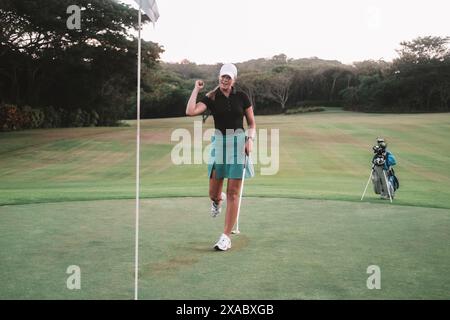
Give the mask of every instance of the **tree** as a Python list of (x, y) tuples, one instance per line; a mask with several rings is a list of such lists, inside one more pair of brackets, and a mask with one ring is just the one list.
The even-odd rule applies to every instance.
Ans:
[(450, 52), (447, 44), (450, 38), (433, 37), (429, 36), (408, 41), (400, 42), (401, 47), (398, 51), (399, 57), (390, 65), (380, 62), (367, 61), (362, 63), (354, 63), (357, 70), (359, 85), (340, 92), (348, 104), (356, 106), (360, 110), (366, 111), (411, 112), (441, 112), (450, 111)]
[[(94, 0), (79, 0), (76, 4), (82, 8), (81, 20), (81, 30), (69, 30), (66, 25), (67, 14), (65, 9), (74, 2), (70, 0), (48, 0), (44, 1), (20, 0), (2, 0), (0, 7), (0, 75), (1, 101), (21, 105), (28, 105), (41, 108), (53, 106), (66, 112), (72, 112), (78, 109), (97, 111), (100, 117), (99, 124), (104, 125), (113, 124), (122, 117), (126, 109), (125, 102), (135, 91), (137, 40), (130, 32), (137, 27), (137, 11), (114, 1)], [(158, 62), (159, 56), (162, 51), (161, 47), (154, 43), (144, 41), (142, 48), (142, 60), (144, 67), (153, 68)], [(144, 22), (149, 20), (143, 15)]]
[(240, 76), (239, 77), (238, 85), (248, 96), (251, 102), (255, 110), (256, 108), (256, 96), (259, 88), (258, 83), (261, 76), (261, 74), (257, 72), (251, 72), (249, 73), (245, 73)]
[(449, 55), (449, 49), (447, 45), (450, 39), (450, 37), (439, 37), (428, 36), (424, 37), (419, 37), (411, 41), (406, 41), (399, 43), (403, 48), (396, 50), (400, 57), (399, 59), (404, 62), (415, 64), (418, 64), (426, 62), (435, 61), (443, 62)]
[(272, 72), (267, 79), (268, 80), (267, 84), (269, 85), (269, 89), (272, 96), (280, 105), (283, 111), (285, 109), (287, 101), (288, 101), (290, 93), (290, 89), (293, 82), (294, 76), (294, 71), (289, 68), (276, 68)]
[(354, 62), (353, 65), (355, 67), (355, 71), (356, 75), (360, 76), (361, 75), (370, 76), (375, 74), (379, 74), (380, 76), (385, 75), (388, 73), (391, 66), (391, 64), (383, 60), (373, 61), (375, 60), (363, 60), (365, 61)]
[(428, 36), (426, 37), (419, 37), (410, 41), (405, 41), (400, 43), (401, 47), (398, 51), (399, 57), (393, 61), (393, 65), (392, 72), (397, 81), (407, 85), (408, 90), (404, 91), (404, 96), (400, 97), (404, 101), (409, 101), (414, 111), (448, 111), (450, 108), (448, 97), (448, 91), (450, 87), (450, 50), (448, 45), (450, 37), (436, 37)]
[(274, 64), (286, 64), (288, 60), (288, 59), (286, 55), (282, 53), (283, 54), (279, 54), (272, 57), (272, 60)]

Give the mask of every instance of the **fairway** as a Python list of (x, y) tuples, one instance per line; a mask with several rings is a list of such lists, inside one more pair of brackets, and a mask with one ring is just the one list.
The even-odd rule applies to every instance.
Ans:
[[(403, 115), (361, 114), (331, 109), (324, 113), (297, 115), (260, 116), (256, 118), (258, 129), (279, 129), (279, 169), (276, 175), (260, 175), (261, 162), (255, 166), (256, 177), (246, 191), (246, 196), (281, 197), (359, 201), (370, 172), (373, 145), (377, 136), (385, 137), (399, 164), (395, 167), (402, 187), (394, 204), (444, 208), (450, 209), (450, 114), (425, 114)], [(108, 199), (131, 199), (135, 197), (135, 150), (136, 130), (134, 121), (130, 121), (131, 127), (105, 128), (72, 128), (0, 133), (0, 204), (19, 204), (43, 202)], [(206, 196), (208, 191), (206, 164), (173, 165), (170, 152), (179, 141), (171, 141), (171, 133), (178, 128), (189, 130), (193, 136), (194, 120), (201, 121), (201, 117), (142, 120), (141, 157), (141, 197), (163, 197)], [(364, 201), (379, 203), (378, 198), (370, 191)], [(213, 123), (210, 117), (202, 129), (212, 128)], [(204, 141), (204, 149), (210, 141)]]
[[(193, 122), (201, 117), (142, 120), (140, 261), (139, 295), (141, 299), (448, 299), (450, 290), (450, 231), (450, 114), (426, 114), (398, 115), (352, 113), (334, 108), (322, 113), (255, 117), (258, 129), (279, 129), (279, 170), (276, 175), (260, 175), (261, 163), (255, 165), (256, 177), (246, 182), (240, 224), (243, 234), (233, 237), (233, 248), (226, 253), (214, 252), (212, 246), (223, 229), (223, 214), (215, 219), (210, 217), (206, 165), (173, 165), (170, 152), (178, 141), (171, 141), (171, 133), (179, 127), (193, 133)], [(0, 299), (132, 299), (134, 293), (135, 153), (136, 123), (130, 120), (129, 126), (32, 130), (0, 134)], [(359, 200), (370, 173), (372, 147), (377, 136), (385, 137), (398, 162), (395, 168), (401, 185), (392, 204), (379, 199), (370, 187), (363, 202)], [(366, 285), (367, 267), (378, 265), (381, 271), (381, 290), (369, 290)], [(81, 290), (68, 290), (66, 269), (72, 264), (81, 268)], [(210, 117), (202, 129), (212, 128)]]

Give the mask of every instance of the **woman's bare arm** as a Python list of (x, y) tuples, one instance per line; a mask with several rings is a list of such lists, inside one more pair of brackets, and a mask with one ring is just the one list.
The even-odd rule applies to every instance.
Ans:
[(200, 80), (195, 81), (195, 86), (192, 92), (186, 108), (186, 115), (189, 116), (194, 116), (202, 114), (207, 108), (207, 106), (202, 102), (196, 102), (199, 91), (204, 88), (204, 82)]

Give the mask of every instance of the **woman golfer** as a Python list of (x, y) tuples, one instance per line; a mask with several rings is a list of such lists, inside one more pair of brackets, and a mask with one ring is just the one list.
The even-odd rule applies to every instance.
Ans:
[[(212, 201), (211, 213), (214, 218), (220, 213), (223, 201), (227, 201), (224, 229), (223, 233), (214, 247), (217, 250), (225, 251), (231, 248), (231, 242), (230, 235), (237, 218), (240, 192), (242, 184), (242, 178), (245, 162), (245, 178), (251, 177), (255, 174), (249, 156), (252, 150), (256, 127), (252, 105), (248, 97), (244, 92), (237, 90), (234, 86), (237, 76), (237, 68), (232, 64), (224, 64), (220, 70), (219, 79), (219, 85), (213, 90), (207, 93), (200, 101), (196, 102), (199, 91), (204, 87), (203, 81), (197, 80), (187, 105), (186, 112), (187, 116), (197, 116), (209, 109), (213, 115), (216, 133), (212, 136), (211, 155), (208, 165), (209, 187), (209, 196)], [(244, 115), (248, 124), (247, 137), (244, 132), (243, 121)], [(228, 178), (226, 194), (222, 192), (224, 178)]]

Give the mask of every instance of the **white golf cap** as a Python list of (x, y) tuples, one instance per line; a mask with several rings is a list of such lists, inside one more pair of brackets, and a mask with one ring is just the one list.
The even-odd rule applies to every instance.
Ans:
[(237, 77), (237, 69), (235, 65), (230, 63), (223, 65), (220, 70), (220, 77), (224, 75), (228, 75), (229, 76), (233, 79), (235, 80)]

